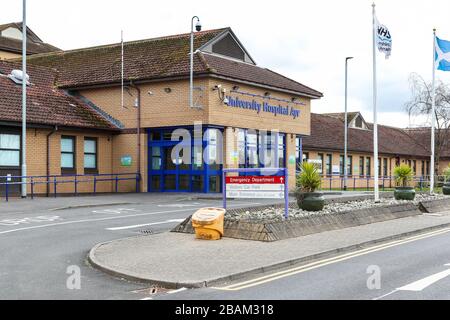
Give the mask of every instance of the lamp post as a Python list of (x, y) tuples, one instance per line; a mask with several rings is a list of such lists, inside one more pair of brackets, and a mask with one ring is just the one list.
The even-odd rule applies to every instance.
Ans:
[(193, 69), (194, 39), (194, 20), (196, 19), (197, 21), (195, 26), (196, 30), (197, 31), (201, 31), (201, 25), (200, 20), (197, 16), (193, 16), (191, 20), (191, 24), (190, 45), (190, 79), (189, 98), (189, 102), (190, 108), (193, 108)]
[(22, 147), (22, 164), (21, 177), (22, 175), (21, 184), (21, 194), (22, 198), (26, 198), (27, 194), (27, 187), (26, 183), (27, 181), (26, 177), (27, 173), (26, 158), (26, 96), (27, 84), (26, 61), (26, 44), (27, 40), (26, 9), (26, 0), (23, 0), (23, 10), (22, 33)]
[(347, 109), (347, 83), (348, 75), (347, 77), (348, 71), (347, 73), (348, 67), (348, 60), (353, 59), (353, 57), (346, 57), (345, 62), (345, 106), (344, 127), (345, 125), (344, 132), (344, 189), (346, 192), (347, 188), (347, 178), (348, 174), (347, 163), (347, 150), (348, 130)]

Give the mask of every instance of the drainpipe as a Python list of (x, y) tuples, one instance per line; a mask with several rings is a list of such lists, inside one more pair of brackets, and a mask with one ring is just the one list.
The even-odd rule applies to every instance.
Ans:
[[(50, 138), (58, 129), (58, 127), (56, 125), (51, 132), (47, 134), (46, 139), (47, 146), (46, 169), (47, 180), (49, 179), (50, 171), (50, 141), (49, 143)], [(46, 183), (46, 196), (49, 197), (50, 188), (49, 183)]]
[[(140, 138), (141, 128), (141, 91), (138, 86), (136, 86), (131, 80), (130, 82), (130, 86), (136, 89), (137, 93), (136, 105), (137, 109), (137, 174), (139, 178), (139, 182), (138, 186), (140, 185), (141, 173), (141, 142)], [(139, 189), (135, 191), (137, 192), (141, 191)]]

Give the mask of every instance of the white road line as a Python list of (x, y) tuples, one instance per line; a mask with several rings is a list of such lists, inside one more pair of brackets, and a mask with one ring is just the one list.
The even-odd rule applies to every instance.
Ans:
[[(43, 225), (28, 227), (13, 229), (4, 231), (0, 231), (0, 235), (5, 234), (21, 231), (28, 230), (37, 229), (56, 226), (74, 224), (90, 222), (103, 221), (133, 217), (146, 216), (151, 215), (171, 213), (182, 212), (190, 210), (186, 208), (184, 209), (172, 210), (166, 211), (162, 211), (147, 213), (136, 214), (120, 216), (109, 217), (92, 219), (88, 219), (69, 221), (57, 223)], [(227, 207), (235, 207), (243, 204), (237, 204), (235, 205), (230, 205)]]
[(215, 287), (213, 289), (231, 291), (240, 290), (259, 285), (276, 280), (301, 273), (346, 260), (382, 250), (392, 247), (430, 237), (450, 232), (450, 228), (446, 228), (441, 230), (433, 231), (403, 239), (394, 241), (387, 243), (348, 253), (334, 257), (314, 262), (301, 266), (281, 271), (268, 275), (222, 287)]
[[(403, 291), (421, 291), (427, 287), (440, 280), (445, 278), (450, 275), (450, 269), (448, 269), (443, 271), (429, 276), (419, 280), (412, 283), (399, 288), (396, 290)], [(446, 264), (446, 266), (449, 266), (450, 264)]]
[(383, 298), (393, 294), (397, 292), (399, 290), (397, 289), (394, 290), (388, 293), (378, 297), (371, 299), (374, 300), (379, 300)]
[(168, 292), (167, 294), (172, 294), (180, 292), (187, 290), (187, 288), (183, 287), (182, 288), (174, 290)]
[(131, 229), (146, 226), (156, 225), (170, 223), (177, 222), (181, 222), (185, 220), (186, 219), (173, 219), (164, 221), (150, 223), (144, 224), (132, 225), (128, 226), (118, 227), (105, 228), (106, 230), (115, 231), (120, 230)]

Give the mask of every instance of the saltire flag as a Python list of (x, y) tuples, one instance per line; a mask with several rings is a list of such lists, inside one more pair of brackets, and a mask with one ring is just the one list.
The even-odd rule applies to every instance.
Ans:
[(435, 53), (435, 58), (436, 68), (439, 70), (446, 71), (450, 71), (450, 41), (440, 39), (436, 36)]
[(391, 54), (392, 48), (392, 38), (390, 33), (387, 27), (379, 22), (377, 18), (375, 16), (376, 30), (376, 44), (378, 48), (379, 51), (385, 54), (385, 58), (388, 59)]

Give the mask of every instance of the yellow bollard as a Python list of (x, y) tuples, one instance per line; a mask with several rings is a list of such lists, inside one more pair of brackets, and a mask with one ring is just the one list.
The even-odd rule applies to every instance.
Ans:
[(196, 211), (192, 216), (192, 225), (195, 231), (196, 237), (197, 239), (210, 240), (216, 240), (220, 239), (223, 235), (223, 229), (224, 215), (226, 210), (222, 208), (215, 208), (211, 207), (209, 208), (202, 208)]

